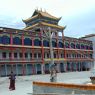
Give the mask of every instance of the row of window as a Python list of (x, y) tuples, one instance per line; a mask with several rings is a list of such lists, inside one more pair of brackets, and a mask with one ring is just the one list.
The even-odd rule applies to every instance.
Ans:
[[(12, 53), (10, 53), (2, 52), (2, 58), (8, 58), (6, 57), (12, 58), (10, 57), (19, 58), (17, 57), (21, 58), (25, 57), (26, 58), (32, 58), (32, 53), (13, 53), (13, 56)], [(34, 53), (33, 57), (34, 55), (34, 58), (41, 58), (42, 57), (41, 53)], [(49, 54), (48, 54), (44, 56), (48, 56), (46, 57), (49, 58)]]
[(93, 58), (93, 55), (91, 54), (67, 54), (67, 58)]
[[(15, 57), (13, 58), (17, 58), (20, 57), (18, 58), (23, 58), (23, 56), (26, 58), (32, 58), (32, 53), (13, 53), (13, 55), (12, 57), (12, 53), (10, 53), (2, 52), (2, 58), (7, 58), (7, 54), (10, 54), (8, 56), (10, 57), (8, 58)], [(94, 56), (91, 54), (67, 54), (67, 56), (66, 54), (67, 58), (92, 58)], [(42, 56), (42, 54), (40, 53), (34, 53), (34, 58), (41, 58)], [(50, 54), (48, 53), (44, 53), (44, 58), (50, 58)], [(64, 54), (62, 52), (59, 56), (60, 58), (64, 58)], [(57, 58), (58, 56), (55, 52), (54, 54), (54, 58)]]
[[(75, 44), (73, 43), (69, 44), (68, 42), (65, 42), (65, 46), (62, 42), (59, 42), (58, 45), (58, 47), (63, 48), (63, 47), (67, 48), (71, 48), (76, 49), (74, 48), (79, 49), (86, 49), (93, 50), (93, 49), (92, 45), (88, 46), (90, 45), (79, 44)], [(0, 37), (0, 44), (10, 44), (10, 38), (7, 36), (4, 36)], [(13, 44), (16, 45), (22, 45), (22, 40), (18, 37), (14, 37), (13, 40)], [(31, 46), (32, 44), (32, 40), (29, 38), (25, 38), (24, 41), (24, 45), (28, 45)], [(41, 46), (41, 41), (39, 39), (35, 39), (34, 42), (34, 46)], [(45, 47), (49, 47), (49, 41), (45, 40), (43, 42), (43, 46)], [(57, 43), (54, 41), (52, 41), (52, 45), (53, 47), (57, 47)]]

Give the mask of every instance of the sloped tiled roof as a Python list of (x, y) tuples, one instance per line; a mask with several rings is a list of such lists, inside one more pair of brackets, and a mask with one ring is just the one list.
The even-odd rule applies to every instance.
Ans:
[(80, 38), (85, 38), (94, 37), (95, 35), (95, 34), (91, 34), (87, 35), (84, 35), (86, 36), (79, 38), (82, 39)]
[(40, 11), (39, 12), (42, 16), (54, 19), (59, 20), (61, 18), (58, 18), (49, 14), (50, 13)]
[(39, 14), (44, 17), (46, 17), (57, 20), (60, 20), (60, 18), (58, 18), (49, 14), (49, 13), (41, 11), (35, 10), (34, 14), (36, 11), (36, 14), (35, 14), (29, 18), (25, 20), (23, 20), (23, 22), (27, 22), (33, 19), (34, 18), (38, 17)]
[(39, 22), (41, 23), (37, 23), (31, 26), (24, 28), (24, 30), (28, 30), (31, 29), (36, 26), (40, 24), (43, 25), (56, 28), (60, 29), (64, 29), (64, 27), (57, 25), (47, 23), (43, 22)]
[(39, 16), (37, 15), (34, 16), (29, 18), (25, 20), (23, 20), (23, 22), (27, 22), (30, 21), (35, 18)]

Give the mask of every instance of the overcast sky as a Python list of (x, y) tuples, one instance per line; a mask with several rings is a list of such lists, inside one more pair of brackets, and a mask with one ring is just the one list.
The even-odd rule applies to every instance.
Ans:
[(0, 0), (0, 26), (5, 27), (10, 27), (15, 28), (22, 29), (26, 26), (25, 25), (22, 21), (22, 19), (26, 19), (32, 15), (35, 9), (41, 9), (41, 7), (44, 12), (45, 10), (49, 13), (57, 17), (62, 17), (62, 18), (59, 23), (59, 25), (64, 26), (66, 26), (66, 28), (64, 32), (65, 36), (78, 37), (84, 36), (85, 35), (94, 33), (95, 35), (95, 0)]

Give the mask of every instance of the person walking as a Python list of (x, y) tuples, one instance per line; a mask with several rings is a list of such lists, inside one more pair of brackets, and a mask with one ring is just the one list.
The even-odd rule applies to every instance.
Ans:
[(15, 80), (16, 78), (14, 73), (12, 71), (9, 77), (10, 81), (10, 84), (9, 89), (11, 90), (15, 90)]

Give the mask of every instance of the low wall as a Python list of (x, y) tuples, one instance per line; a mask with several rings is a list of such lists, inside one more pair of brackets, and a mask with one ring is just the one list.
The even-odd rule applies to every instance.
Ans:
[(76, 94), (91, 94), (89, 95), (94, 94), (95, 94), (95, 85), (82, 85), (72, 84), (58, 83), (43, 82), (33, 82), (33, 95), (37, 94), (42, 95), (54, 95), (52, 94), (56, 95), (73, 94), (71, 95)]

